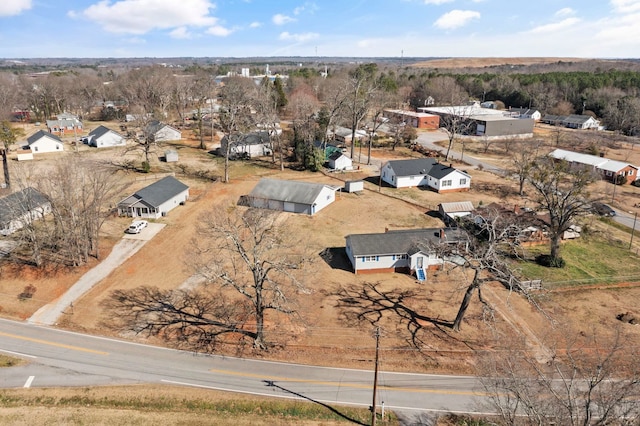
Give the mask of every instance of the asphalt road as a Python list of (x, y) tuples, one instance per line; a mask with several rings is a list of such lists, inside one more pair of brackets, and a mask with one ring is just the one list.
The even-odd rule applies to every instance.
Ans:
[[(309, 400), (324, 404), (371, 406), (373, 371), (330, 368), (197, 354), (70, 332), (31, 324), (0, 319), (0, 352), (30, 360), (25, 366), (0, 369), (0, 386), (6, 388), (32, 387), (82, 386), (116, 384), (169, 384), (274, 397)], [(474, 377), (382, 372), (379, 375), (379, 404), (384, 400), (385, 407), (404, 413), (447, 412), (477, 412), (478, 403), (483, 396), (475, 391), (479, 386)]]

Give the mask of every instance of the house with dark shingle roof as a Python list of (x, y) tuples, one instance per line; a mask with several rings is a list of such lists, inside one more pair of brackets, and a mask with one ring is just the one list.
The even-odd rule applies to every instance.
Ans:
[(418, 158), (420, 159), (398, 160), (392, 160), (387, 162), (381, 169), (381, 180), (396, 188), (415, 187), (421, 187), (426, 186), (440, 193), (467, 191), (470, 189), (471, 176), (465, 172), (443, 164), (432, 158)]
[(263, 178), (256, 185), (249, 195), (241, 198), (240, 203), (251, 207), (260, 208), (313, 215), (335, 201), (335, 193), (341, 188), (326, 184)]
[(9, 195), (0, 199), (0, 234), (6, 236), (22, 228), (34, 220), (43, 216), (51, 211), (51, 205), (48, 198), (34, 188), (29, 187)]
[(352, 159), (345, 155), (339, 151), (335, 151), (329, 155), (328, 160), (328, 167), (334, 170), (353, 170), (353, 166)]
[(119, 215), (124, 216), (156, 219), (166, 215), (171, 210), (179, 205), (183, 204), (189, 199), (189, 187), (172, 176), (168, 176), (142, 189), (130, 196), (119, 202), (117, 206)]
[(41, 130), (27, 138), (27, 144), (26, 148), (31, 149), (32, 153), (37, 153), (62, 152), (64, 149), (62, 140), (58, 136), (43, 130)]
[[(257, 131), (243, 134), (236, 140), (232, 140), (231, 145), (229, 148), (229, 156), (231, 159), (246, 158), (252, 158), (272, 155), (272, 147), (271, 138), (268, 131)], [(221, 141), (221, 146), (220, 151), (224, 156), (227, 151), (227, 147), (229, 140), (228, 136), (224, 136)]]
[(415, 273), (420, 278), (421, 274), (426, 278), (425, 271), (440, 269), (444, 263), (444, 259), (437, 255), (437, 246), (444, 244), (457, 244), (468, 247), (468, 235), (459, 228), (424, 228), (426, 229), (388, 230), (384, 233), (354, 234), (346, 236), (346, 253), (356, 274), (367, 273), (394, 272)]
[(87, 137), (87, 142), (89, 146), (100, 148), (104, 148), (118, 146), (126, 146), (126, 140), (124, 136), (113, 130), (101, 125), (89, 133)]
[(145, 134), (155, 142), (177, 141), (182, 139), (182, 135), (179, 130), (165, 123), (155, 120), (149, 123), (145, 129)]

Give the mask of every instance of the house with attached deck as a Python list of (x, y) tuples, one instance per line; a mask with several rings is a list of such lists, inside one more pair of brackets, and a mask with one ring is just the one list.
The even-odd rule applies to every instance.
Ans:
[(428, 187), (440, 193), (467, 191), (470, 189), (471, 176), (465, 172), (443, 164), (432, 158), (417, 158), (419, 159), (397, 160), (388, 161), (381, 169), (381, 180), (396, 188), (417, 187)]
[(454, 244), (459, 245), (462, 250), (466, 250), (469, 242), (466, 232), (459, 228), (427, 228), (423, 229), (389, 230), (383, 233), (355, 234), (346, 236), (346, 253), (356, 274), (388, 272), (400, 272), (414, 274), (420, 280), (426, 279), (426, 271), (440, 269), (446, 260), (438, 255), (438, 246)]

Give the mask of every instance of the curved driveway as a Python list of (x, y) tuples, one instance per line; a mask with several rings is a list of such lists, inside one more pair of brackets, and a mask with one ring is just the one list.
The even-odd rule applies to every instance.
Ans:
[(139, 234), (130, 235), (126, 233), (123, 237), (113, 248), (109, 255), (93, 268), (85, 273), (71, 288), (61, 296), (50, 303), (42, 307), (31, 316), (28, 320), (29, 323), (46, 325), (54, 325), (62, 314), (68, 309), (72, 309), (73, 303), (75, 301), (110, 274), (114, 269), (118, 267), (139, 250), (148, 241), (160, 231), (166, 225), (155, 223), (151, 223)]

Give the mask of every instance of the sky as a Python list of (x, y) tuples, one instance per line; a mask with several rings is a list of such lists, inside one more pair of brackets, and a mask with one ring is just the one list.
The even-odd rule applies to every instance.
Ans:
[(201, 57), (339, 56), (345, 57), (527, 57), (636, 58), (640, 56), (640, 0), (303, 0), (3, 0), (0, 4), (0, 58)]

